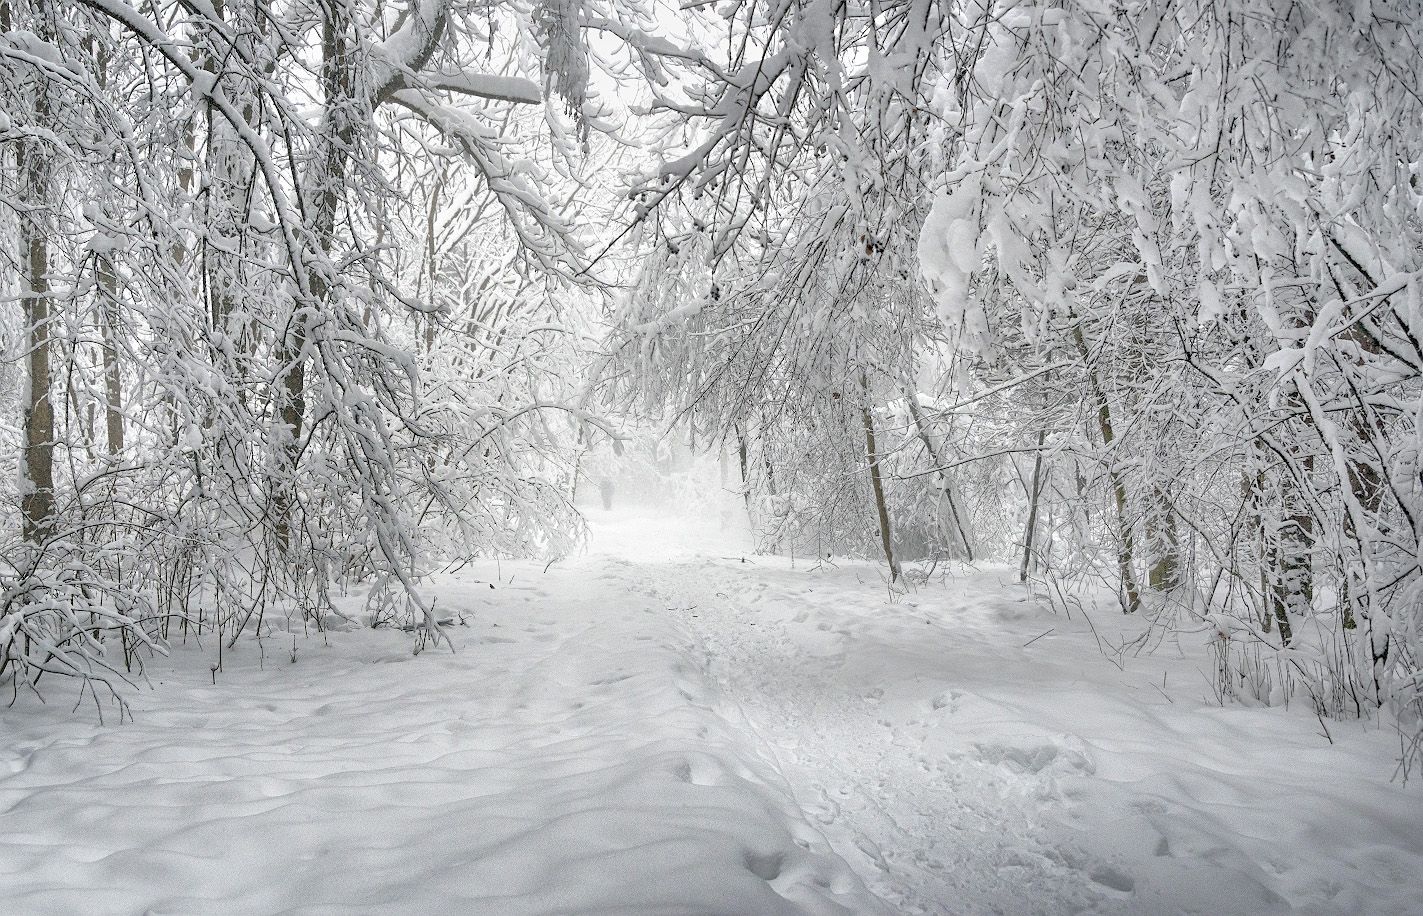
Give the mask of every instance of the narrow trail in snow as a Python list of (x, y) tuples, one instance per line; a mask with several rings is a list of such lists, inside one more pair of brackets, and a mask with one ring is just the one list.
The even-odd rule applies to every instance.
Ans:
[(451, 629), (460, 650), (412, 653), (412, 637), (392, 628), (349, 627), (301, 642), (286, 628), (228, 647), (221, 672), (207, 668), (212, 655), (192, 643), (148, 660), (153, 689), (133, 695), (133, 721), (105, 726), (23, 696), (0, 715), (0, 913), (16, 916), (161, 913), (212, 916), (673, 916), (890, 916), (799, 811), (765, 749), (749, 742), (742, 717), (701, 672), (701, 649), (687, 629), (648, 598), (645, 573), (624, 563), (591, 561), (547, 569), (531, 563), (484, 564), (429, 584), (432, 599), (462, 622)]
[(1049, 777), (1005, 778), (1001, 769), (971, 758), (926, 752), (915, 730), (893, 722), (882, 712), (883, 688), (846, 670), (840, 636), (830, 624), (815, 621), (815, 606), (796, 594), (796, 587), (757, 565), (697, 560), (665, 564), (639, 564), (649, 588), (699, 639), (707, 652), (709, 673), (726, 695), (737, 702), (765, 745), (771, 747), (801, 806), (875, 893), (902, 913), (935, 914), (1115, 912), (1120, 901), (1055, 855), (1051, 844), (1039, 840), (1043, 814), (1060, 801)]
[(1090, 603), (1061, 616), (1030, 595), (1007, 567), (964, 568), (921, 588), (889, 593), (873, 563), (817, 564), (752, 554), (725, 529), (629, 516), (599, 521), (594, 544), (620, 563), (618, 579), (631, 604), (674, 623), (686, 637), (680, 647), (712, 683), (718, 712), (774, 770), (798, 807), (872, 891), (899, 913), (932, 916), (1268, 916), (1417, 916), (1423, 856), (1417, 825), (1423, 804), (1415, 789), (1390, 783), (1390, 736), (1376, 722), (1330, 723), (1334, 737), (1319, 734), (1308, 708), (1251, 708), (1212, 700), (1202, 634), (1186, 633), (1138, 656), (1110, 651), (1140, 637), (1149, 621)]

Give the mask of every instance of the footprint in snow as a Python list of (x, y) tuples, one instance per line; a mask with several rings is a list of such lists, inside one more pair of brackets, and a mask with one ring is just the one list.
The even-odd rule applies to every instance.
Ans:
[(772, 881), (780, 876), (784, 860), (784, 854), (779, 852), (768, 854), (757, 854), (747, 849), (744, 854), (744, 863), (746, 868), (758, 877), (765, 881)]
[(1061, 739), (1025, 739), (1002, 743), (975, 743), (979, 757), (987, 763), (1003, 766), (1017, 772), (1037, 774), (1048, 771), (1063, 775), (1092, 775), (1095, 771), (1095, 763), (1083, 742), (1068, 735)]
[(944, 710), (951, 714), (957, 712), (960, 704), (960, 701), (964, 694), (960, 691), (956, 690), (945, 690), (933, 698), (932, 703), (932, 708), (937, 711)]
[(805, 813), (811, 816), (821, 824), (833, 824), (840, 816), (840, 804), (825, 793), (825, 789), (818, 789), (821, 797), (805, 806)]

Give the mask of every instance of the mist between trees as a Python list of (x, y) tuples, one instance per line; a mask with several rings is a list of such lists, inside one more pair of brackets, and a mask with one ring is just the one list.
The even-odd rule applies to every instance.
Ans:
[(1306, 4), (1261, 0), (1011, 3), (860, 0), (550, 0), (507, 2), (0, 0), (0, 201), (4, 201), (3, 536), (0, 674), (16, 692), (72, 675), (104, 709), (164, 644), (191, 634), (229, 645), (273, 614), (322, 622), (331, 588), (368, 588), (372, 620), (412, 627), (419, 649), (445, 637), (420, 580), (462, 557), (567, 553), (582, 537), (573, 502), (582, 456), (636, 416), (699, 450), (724, 453), (765, 550), (881, 556), (889, 580), (925, 576), (939, 560), (1006, 561), (1066, 607), (1103, 587), (1160, 633), (1194, 631), (1213, 645), (1221, 700), (1312, 702), (1321, 716), (1388, 716), (1399, 726), (1405, 768), (1417, 762), (1423, 725), (1423, 578), (1420, 574), (1423, 269), (1423, 11), (1414, 1)]

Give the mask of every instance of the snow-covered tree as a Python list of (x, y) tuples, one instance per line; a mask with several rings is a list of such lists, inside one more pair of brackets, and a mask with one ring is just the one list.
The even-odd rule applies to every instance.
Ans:
[(21, 451), (6, 536), (0, 669), (20, 684), (49, 669), (96, 676), (122, 671), (136, 643), (167, 636), (172, 626), (217, 627), (227, 641), (271, 610), (322, 618), (327, 586), (347, 576), (394, 583), (395, 613), (414, 614), (428, 640), (441, 635), (416, 583), (445, 559), (483, 552), (564, 550), (578, 532), (560, 477), (570, 428), (597, 420), (570, 407), (573, 348), (556, 300), (581, 294), (584, 240), (566, 210), (566, 187), (592, 183), (577, 164), (589, 129), (617, 130), (591, 86), (577, 4), (321, 2), (286, 6), (251, 0), (207, 3), (6, 3), (0, 77), (6, 115), (4, 194), (20, 313), (6, 316), (15, 355), (24, 355)]
[[(1288, 645), (1305, 619), (1332, 622), (1356, 667), (1332, 673), (1353, 702), (1395, 700), (1406, 719), (1419, 713), (1415, 422), (1417, 413), (1416, 288), (1423, 259), (1419, 189), (1418, 8), (1410, 3), (1307, 7), (1256, 0), (1224, 0), (1163, 6), (1075, 2), (1049, 7), (965, 7), (960, 22), (982, 36), (978, 53), (935, 94), (947, 170), (921, 238), (920, 257), (945, 319), (987, 373), (1020, 377), (1064, 361), (1047, 379), (1076, 379), (1097, 417), (1095, 431), (1064, 415), (1048, 444), (1101, 468), (1092, 515), (1107, 522), (1125, 608), (1140, 606), (1141, 544), (1149, 542), (1155, 583), (1194, 585), (1194, 607), (1236, 615), (1221, 638), (1247, 633)], [(1300, 646), (1290, 658), (1302, 671), (1323, 661)]]

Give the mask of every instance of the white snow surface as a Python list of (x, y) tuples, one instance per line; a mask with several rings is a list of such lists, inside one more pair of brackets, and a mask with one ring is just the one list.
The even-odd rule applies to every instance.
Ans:
[(213, 684), (214, 645), (181, 647), (148, 665), (152, 686), (133, 695), (134, 722), (99, 724), (63, 684), (50, 684), (46, 706), (24, 695), (0, 714), (0, 912), (7, 914), (728, 914), (1423, 914), (1423, 785), (1393, 780), (1397, 738), (1378, 722), (1327, 723), (1332, 745), (1305, 703), (1283, 710), (1220, 706), (1211, 697), (1206, 652), (1191, 636), (1142, 656), (1104, 654), (1141, 623), (1104, 609), (1067, 619), (1028, 595), (1006, 568), (959, 569), (907, 594), (892, 594), (873, 564), (816, 564), (752, 555), (738, 537), (645, 512), (594, 513), (590, 554), (553, 565), (505, 562), (474, 565), (431, 584), (440, 610), (467, 621), (451, 628), (457, 649), (412, 654), (409, 633), (360, 629), (296, 638), (279, 631), (228, 650)]

